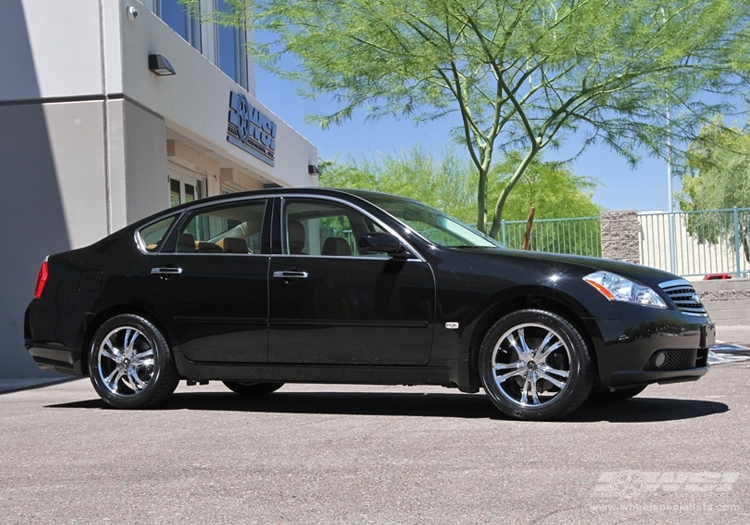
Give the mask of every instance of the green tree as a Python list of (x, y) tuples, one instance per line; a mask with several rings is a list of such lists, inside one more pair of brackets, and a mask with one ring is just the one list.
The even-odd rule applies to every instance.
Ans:
[(682, 210), (710, 210), (737, 207), (750, 207), (750, 133), (736, 126), (726, 126), (720, 117), (703, 127), (687, 151), (687, 175), (682, 177), (683, 190), (678, 199)]
[[(477, 175), (468, 161), (460, 158), (450, 149), (439, 160), (416, 145), (410, 152), (380, 155), (372, 159), (349, 157), (345, 162), (329, 161), (320, 163), (320, 185), (328, 187), (369, 189), (397, 194), (423, 201), (468, 223), (474, 223), (476, 216), (475, 188)], [(510, 220), (526, 219), (530, 208), (535, 206), (537, 218), (567, 218), (597, 215), (602, 209), (590, 200), (597, 183), (589, 178), (575, 175), (567, 163), (544, 161), (537, 157), (531, 164), (519, 181), (517, 189), (510, 197), (506, 205), (506, 218)], [(503, 162), (497, 165), (491, 176), (488, 191), (491, 197), (497, 196), (507, 184), (522, 153), (512, 151)]]
[[(224, 23), (246, 24), (279, 37), (251, 46), (257, 61), (284, 76), (299, 82), (308, 97), (332, 96), (341, 108), (332, 114), (313, 117), (323, 126), (342, 123), (360, 109), (371, 119), (386, 115), (407, 116), (422, 122), (458, 113), (455, 137), (465, 144), (477, 175), (477, 224), (486, 231), (488, 215), (488, 187), (497, 149), (519, 150), (524, 153), (495, 203), (491, 235), (497, 235), (506, 201), (525, 171), (543, 149), (560, 144), (569, 134), (580, 134), (585, 146), (601, 141), (636, 164), (641, 150), (660, 156), (668, 139), (677, 145), (711, 116), (729, 109), (720, 97), (700, 98), (703, 93), (734, 95), (747, 92), (750, 0), (616, 0), (411, 0), (232, 0), (236, 15), (223, 18)], [(277, 58), (290, 53), (296, 60), (296, 67), (284, 69)], [(666, 107), (672, 108), (671, 123), (665, 122)]]
[[(721, 118), (716, 118), (702, 129), (687, 151), (687, 173), (682, 179), (683, 188), (678, 200), (681, 209), (687, 211), (698, 211), (717, 210), (735, 208), (750, 208), (750, 133), (736, 126), (726, 126)], [(688, 232), (702, 242), (717, 243), (723, 239), (734, 243), (735, 227), (734, 218), (725, 213), (711, 212), (709, 213), (689, 214), (687, 224)], [(737, 233), (740, 237), (746, 260), (750, 263), (750, 242), (748, 238), (750, 227), (750, 211), (745, 209), (738, 212)]]
[[(537, 156), (529, 165), (516, 184), (515, 190), (510, 194), (505, 204), (504, 215), (507, 220), (517, 220), (526, 219), (532, 206), (536, 209), (536, 219), (571, 218), (598, 216), (603, 208), (592, 201), (593, 192), (598, 184), (596, 180), (588, 177), (575, 175), (568, 163), (556, 161), (544, 161)], [(498, 196), (508, 184), (521, 160), (522, 152), (510, 152), (502, 162), (498, 164), (495, 174), (491, 179), (489, 194), (492, 198)]]
[(410, 152), (382, 154), (372, 158), (350, 156), (343, 162), (336, 160), (319, 163), (320, 173), (319, 184), (326, 187), (367, 189), (400, 195), (418, 200), (444, 211), (467, 223), (473, 223), (476, 217), (474, 196), (471, 175), (472, 171), (469, 165), (449, 149), (440, 160), (427, 153), (419, 146), (415, 146)]

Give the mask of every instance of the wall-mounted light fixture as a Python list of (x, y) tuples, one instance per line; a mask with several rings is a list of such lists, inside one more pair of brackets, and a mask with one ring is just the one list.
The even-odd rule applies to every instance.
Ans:
[(317, 165), (308, 165), (308, 174), (313, 175), (319, 175), (319, 170)]
[(165, 57), (159, 54), (151, 54), (148, 56), (149, 62), (149, 70), (160, 76), (176, 75), (176, 71)]

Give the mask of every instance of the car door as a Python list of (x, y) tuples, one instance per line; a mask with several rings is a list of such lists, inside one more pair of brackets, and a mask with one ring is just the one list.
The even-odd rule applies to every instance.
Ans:
[(429, 265), (416, 256), (394, 260), (385, 255), (363, 255), (358, 252), (356, 240), (358, 235), (374, 231), (385, 231), (384, 227), (364, 212), (336, 199), (284, 197), (274, 218), (274, 224), (280, 223), (279, 236), (274, 242), (280, 253), (272, 254), (269, 273), (269, 363), (290, 363), (350, 365), (426, 365), (430, 359), (435, 301), (434, 278)]
[(266, 214), (271, 215), (265, 198), (239, 200), (228, 204), (195, 208), (181, 221), (161, 252), (149, 257), (145, 277), (151, 300), (169, 325), (183, 354), (193, 361), (210, 362), (263, 363), (267, 361), (267, 276), (269, 260), (267, 233), (263, 228)]

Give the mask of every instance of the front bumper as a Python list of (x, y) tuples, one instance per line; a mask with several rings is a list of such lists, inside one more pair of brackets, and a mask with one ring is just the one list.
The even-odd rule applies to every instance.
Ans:
[(622, 320), (597, 320), (593, 328), (597, 335), (593, 337), (601, 387), (620, 388), (658, 383), (667, 383), (697, 380), (708, 372), (708, 349), (715, 344), (715, 325), (706, 317), (695, 317), (669, 311), (665, 312), (636, 306), (631, 309), (625, 308)]

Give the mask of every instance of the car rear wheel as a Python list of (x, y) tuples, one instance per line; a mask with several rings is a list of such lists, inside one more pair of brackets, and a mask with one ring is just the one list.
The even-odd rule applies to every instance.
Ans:
[(507, 315), (495, 323), (484, 338), (480, 351), (479, 360), (480, 375), (486, 393), (495, 406), (508, 415), (518, 419), (541, 420), (562, 417), (577, 409), (588, 397), (592, 389), (594, 373), (588, 349), (584, 339), (574, 326), (561, 316), (544, 310), (521, 310)]
[(223, 381), (224, 385), (235, 393), (248, 396), (257, 396), (266, 395), (276, 391), (284, 385), (284, 383), (263, 383), (241, 382)]
[(173, 393), (179, 381), (179, 377), (168, 344), (159, 330), (148, 320), (140, 316), (129, 314), (122, 314), (109, 319), (97, 330), (92, 341), (88, 360), (90, 377), (95, 390), (106, 403), (117, 408), (141, 408), (155, 405), (163, 401)]
[(596, 402), (608, 402), (612, 403), (625, 401), (641, 393), (647, 386), (641, 386), (639, 387), (635, 387), (616, 390), (611, 392), (607, 391), (598, 392), (596, 391), (590, 394), (589, 399)]

